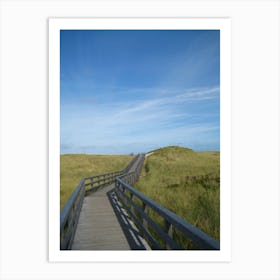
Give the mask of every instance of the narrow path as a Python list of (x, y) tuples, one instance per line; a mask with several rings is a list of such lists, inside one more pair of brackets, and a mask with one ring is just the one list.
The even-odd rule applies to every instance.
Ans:
[[(133, 250), (131, 249), (141, 250), (150, 249), (146, 243), (140, 236), (137, 229), (130, 220), (126, 212), (121, 206), (116, 198), (114, 191), (114, 184), (113, 184), (94, 193), (87, 195), (84, 199), (77, 228), (72, 246), (72, 250)], [(129, 171), (135, 170), (137, 163), (136, 161)]]

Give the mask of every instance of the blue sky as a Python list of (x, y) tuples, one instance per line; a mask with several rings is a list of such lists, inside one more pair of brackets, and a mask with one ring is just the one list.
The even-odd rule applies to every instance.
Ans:
[(118, 154), (124, 154), (144, 152), (157, 148), (172, 145), (178, 145), (191, 148), (195, 150), (220, 150), (220, 36), (219, 31), (211, 30), (115, 30), (62, 30), (60, 34), (60, 128), (61, 153)]

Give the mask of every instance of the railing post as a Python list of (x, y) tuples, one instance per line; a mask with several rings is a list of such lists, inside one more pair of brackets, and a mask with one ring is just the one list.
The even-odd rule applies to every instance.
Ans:
[[(172, 240), (173, 238), (173, 225), (165, 219), (164, 221), (165, 227), (165, 231)], [(172, 249), (166, 241), (165, 246), (167, 250), (168, 250)]]
[[(142, 209), (145, 214), (148, 214), (148, 209), (146, 203), (142, 202)], [(143, 217), (142, 223), (144, 228), (147, 230), (148, 230), (148, 224), (147, 220)]]
[(133, 193), (130, 193), (130, 200), (131, 200), (130, 204), (130, 208), (131, 212), (135, 215), (135, 210), (132, 203), (133, 201)]
[[(178, 242), (174, 240), (175, 228), (188, 238), (199, 245), (202, 248), (219, 250), (219, 242), (206, 235), (206, 234), (178, 216), (174, 213), (164, 208), (129, 185), (129, 183), (134, 182), (140, 177), (140, 172), (143, 161), (143, 157), (141, 157), (142, 162), (137, 162), (137, 168), (134, 168), (134, 171), (122, 173), (120, 177), (115, 179), (116, 185), (116, 189), (125, 194), (124, 196), (120, 195), (120, 199), (128, 210), (129, 210), (133, 213), (132, 218), (141, 226), (143, 237), (151, 242), (156, 249), (165, 249), (169, 250), (176, 249), (183, 249)], [(164, 225), (155, 221), (152, 217), (148, 215), (149, 207), (163, 219)], [(133, 199), (135, 196), (141, 203), (139, 206), (132, 205)], [(157, 240), (157, 233), (163, 241), (161, 245)], [(140, 207), (141, 204), (142, 211), (135, 211)], [(130, 206), (128, 203), (130, 200)], [(134, 216), (136, 212), (137, 216)]]

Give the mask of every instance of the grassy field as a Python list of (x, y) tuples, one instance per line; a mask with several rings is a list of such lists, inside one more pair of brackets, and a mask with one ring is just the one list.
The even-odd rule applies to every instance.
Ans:
[(60, 208), (62, 208), (82, 177), (85, 177), (113, 171), (117, 171), (122, 169), (132, 160), (132, 156), (120, 155), (97, 155), (75, 154), (60, 155)]
[[(195, 226), (199, 228), (217, 240), (220, 240), (220, 152), (195, 152), (189, 149), (175, 146), (171, 146), (153, 151), (145, 160), (139, 181), (133, 186), (154, 200), (183, 218)], [(175, 236), (178, 242), (186, 248), (196, 248), (191, 243), (178, 233), (175, 232)], [(150, 213), (154, 219), (158, 219), (155, 213)]]
[[(175, 146), (171, 146), (150, 152), (144, 163), (139, 180), (134, 186), (143, 193), (168, 209), (174, 212), (195, 226), (199, 228), (217, 240), (220, 240), (220, 152), (195, 152), (189, 149)], [(72, 192), (78, 184), (81, 178), (89, 176), (123, 169), (129, 163), (132, 158), (131, 156), (69, 154), (60, 156), (60, 207), (62, 208)], [(195, 246), (179, 233), (175, 231), (174, 234), (176, 240), (186, 249), (195, 249)], [(163, 226), (163, 222), (151, 209), (149, 214)]]

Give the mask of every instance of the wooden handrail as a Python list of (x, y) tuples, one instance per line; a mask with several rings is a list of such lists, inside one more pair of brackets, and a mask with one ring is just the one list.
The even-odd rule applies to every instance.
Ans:
[[(116, 193), (119, 199), (128, 212), (135, 223), (142, 231), (144, 236), (152, 245), (155, 249), (184, 249), (178, 244), (177, 244), (173, 238), (173, 230), (176, 229), (182, 233), (186, 237), (191, 240), (202, 249), (209, 250), (219, 250), (220, 248), (219, 242), (215, 240), (211, 237), (171, 211), (165, 208), (129, 185), (135, 181), (138, 175), (132, 172), (116, 178), (115, 182), (116, 188)], [(163, 218), (165, 226), (164, 230), (155, 220), (153, 220), (148, 214), (147, 208), (149, 207)], [(165, 243), (165, 247), (163, 248), (162, 246), (156, 239), (148, 228), (148, 225), (162, 238)], [(132, 200), (134, 196), (141, 202), (141, 206), (140, 206)], [(138, 212), (137, 216), (135, 212)], [(141, 219), (138, 219), (140, 215)]]
[(80, 213), (85, 195), (91, 192), (97, 191), (101, 188), (113, 183), (117, 176), (125, 174), (133, 165), (136, 162), (140, 155), (136, 155), (130, 162), (123, 170), (114, 172), (101, 174), (88, 177), (82, 178), (79, 183), (70, 196), (65, 205), (61, 211), (60, 218), (60, 250), (67, 250), (71, 249), (75, 233), (77, 226)]
[(60, 219), (60, 248), (63, 249), (69, 249), (71, 246), (73, 241), (74, 235), (73, 233), (75, 232), (78, 222), (78, 220), (82, 205), (85, 193), (85, 190), (83, 186), (84, 184), (84, 179), (81, 179), (81, 180), (79, 184), (72, 193), (70, 197), (61, 212)]
[[(215, 240), (174, 213), (160, 205), (131, 186), (138, 180), (145, 157), (143, 154), (134, 157), (124, 170), (82, 178), (80, 182), (71, 195), (61, 212), (60, 219), (60, 250), (67, 250), (71, 249), (80, 213), (85, 195), (89, 192), (96, 191), (102, 187), (110, 184), (115, 181), (115, 190), (118, 198), (142, 233), (144, 238), (150, 243), (153, 249), (184, 249), (173, 239), (173, 233), (174, 229), (178, 230), (186, 237), (191, 240), (202, 249), (209, 250), (219, 250), (220, 246), (219, 242)], [(164, 224), (164, 229), (148, 214), (148, 208), (150, 208), (163, 218)], [(165, 243), (164, 248), (153, 234), (154, 231)], [(140, 205), (134, 201), (134, 196), (140, 201)], [(128, 171), (133, 167), (133, 172)], [(149, 230), (149, 227), (154, 230)], [(133, 165), (137, 162), (136, 166)]]

